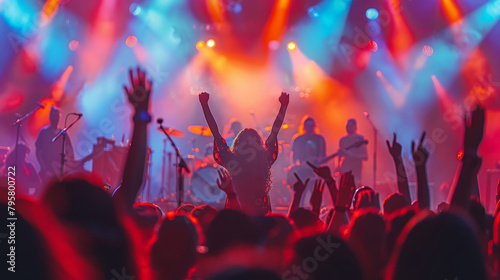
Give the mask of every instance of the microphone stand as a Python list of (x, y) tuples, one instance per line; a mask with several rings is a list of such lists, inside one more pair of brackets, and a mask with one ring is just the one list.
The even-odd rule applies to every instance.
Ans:
[(376, 185), (376, 180), (377, 160), (377, 145), (378, 131), (376, 127), (370, 118), (369, 114), (365, 112), (365, 114), (364, 114), (369, 123), (373, 129), (373, 134), (374, 132), (373, 139), (374, 146), (373, 157), (373, 186), (375, 189)]
[[(65, 146), (66, 138), (67, 134), (66, 133), (77, 121), (81, 119), (82, 115), (78, 115), (78, 118), (74, 120), (71, 124), (60, 131), (52, 140), (52, 142), (55, 142), (61, 135), (63, 136), (61, 156), (60, 169), (60, 178), (62, 179), (64, 173), (65, 155)], [(66, 121), (69, 115), (69, 113), (66, 117)]]
[(178, 194), (177, 198), (178, 206), (179, 208), (181, 206), (184, 198), (184, 177), (183, 170), (184, 170), (188, 173), (192, 172), (191, 171), (182, 157), (180, 151), (170, 136), (166, 131), (162, 125), (163, 120), (158, 119), (158, 122), (160, 126), (160, 128), (164, 133), (167, 137), (175, 151), (176, 155), (176, 159), (177, 171)]
[(18, 149), (20, 133), (20, 127), (22, 126), (22, 122), (30, 116), (36, 111), (42, 107), (41, 105), (37, 105), (35, 108), (24, 116), (17, 119), (12, 125), (13, 126), (17, 126), (16, 139), (15, 150), (16, 148), (15, 157), (15, 166), (17, 166), (18, 160)]

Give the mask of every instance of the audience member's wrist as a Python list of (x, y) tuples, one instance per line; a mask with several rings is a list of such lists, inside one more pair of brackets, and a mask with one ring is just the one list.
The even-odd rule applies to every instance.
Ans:
[(228, 192), (227, 194), (226, 192), (226, 197), (229, 199), (235, 199), (236, 197), (236, 193), (234, 192)]
[(151, 122), (152, 117), (151, 116), (148, 112), (147, 110), (137, 110), (133, 117), (133, 122), (136, 123), (147, 123)]

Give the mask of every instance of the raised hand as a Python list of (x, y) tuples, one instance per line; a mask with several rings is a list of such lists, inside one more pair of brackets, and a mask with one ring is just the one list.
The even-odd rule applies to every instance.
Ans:
[(325, 180), (332, 179), (333, 179), (331, 172), (329, 167), (325, 165), (326, 166), (316, 166), (309, 162), (309, 161), (305, 162), (312, 168), (314, 173), (320, 177)]
[(470, 118), (470, 122), (467, 122), (467, 119), (465, 119), (464, 147), (464, 153), (470, 153), (477, 154), (478, 148), (483, 138), (484, 132), (485, 114), (485, 110), (480, 106), (476, 104), (476, 108), (472, 112)]
[(401, 143), (397, 142), (397, 134), (395, 133), (393, 133), (392, 147), (391, 145), (389, 141), (390, 140), (386, 140), (386, 143), (389, 151), (393, 158), (396, 158), (401, 157), (402, 149)]
[(129, 69), (130, 87), (127, 87), (125, 84), (123, 87), (128, 100), (130, 104), (134, 106), (137, 112), (143, 111), (147, 111), (149, 107), (149, 103), (152, 86), (152, 82), (146, 78), (146, 73), (138, 67), (137, 70), (137, 77), (134, 77), (133, 69)]
[(311, 178), (308, 178), (303, 182), (297, 174), (298, 173), (294, 173), (294, 177), (295, 176), (297, 180), (293, 185), (294, 192), (302, 194), (305, 190), (307, 186), (310, 179)]
[(321, 206), (322, 200), (323, 195), (322, 195), (325, 184), (324, 180), (319, 179), (314, 181), (315, 182), (310, 200), (310, 204), (313, 212), (318, 214), (319, 216), (319, 211)]
[(282, 106), (288, 106), (289, 102), (289, 94), (288, 94), (284, 92), (282, 92), (279, 98), (279, 101)]
[(220, 168), (218, 171), (219, 177), (216, 181), (217, 184), (219, 188), (227, 194), (233, 194), (235, 193), (234, 188), (232, 182), (231, 176), (229, 174), (227, 170)]
[(209, 96), (210, 95), (206, 92), (203, 92), (199, 94), (199, 99), (201, 104), (203, 105), (208, 104)]
[(351, 171), (342, 174), (341, 176), (338, 194), (337, 200), (336, 207), (341, 207), (347, 210), (348, 209), (350, 208), (355, 191), (354, 177)]
[(413, 140), (411, 145), (412, 155), (416, 166), (426, 165), (425, 164), (427, 161), (429, 156), (429, 152), (427, 150), (423, 145), (423, 142), (425, 138), (426, 132), (424, 131), (421, 136), (417, 149), (415, 149), (415, 143)]

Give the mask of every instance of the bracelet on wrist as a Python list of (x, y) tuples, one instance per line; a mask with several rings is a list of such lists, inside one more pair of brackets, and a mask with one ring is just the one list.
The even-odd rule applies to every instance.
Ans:
[(137, 112), (136, 112), (134, 116), (133, 117), (133, 121), (136, 122), (140, 122), (147, 123), (151, 122), (152, 117), (151, 116), (147, 111), (148, 110), (142, 110)]

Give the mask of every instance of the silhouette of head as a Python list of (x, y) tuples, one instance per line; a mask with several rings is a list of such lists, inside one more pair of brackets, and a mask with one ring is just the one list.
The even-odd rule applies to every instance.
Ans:
[(346, 126), (346, 131), (348, 134), (352, 134), (356, 133), (357, 129), (357, 121), (354, 119), (352, 118), (348, 120)]
[(426, 211), (420, 213), (407, 224), (398, 240), (398, 247), (394, 252), (388, 270), (387, 279), (398, 280), (431, 279), (486, 279), (486, 272), (481, 250), (476, 234), (469, 223), (458, 215), (446, 212), (436, 215)]
[(232, 148), (233, 152), (237, 153), (245, 153), (246, 149), (252, 148), (258, 150), (263, 150), (264, 143), (261, 137), (258, 132), (254, 129), (250, 128), (245, 128), (238, 133), (233, 143), (233, 147)]
[(196, 258), (196, 250), (198, 243), (198, 237), (196, 229), (194, 225), (187, 216), (179, 215), (174, 215), (172, 212), (167, 214), (158, 231), (157, 237), (151, 248), (151, 264), (157, 275), (157, 279), (167, 279), (180, 280), (185, 278), (190, 268), (194, 265)]
[(57, 107), (53, 106), (52, 105), (50, 112), (49, 119), (50, 121), (50, 125), (54, 127), (58, 127), (57, 126), (59, 122), (60, 116), (60, 111)]
[(230, 132), (231, 132), (235, 135), (236, 135), (243, 129), (242, 126), (241, 122), (237, 121), (238, 120), (233, 120), (230, 125)]
[(209, 226), (206, 235), (206, 245), (208, 248), (208, 254), (216, 254), (221, 252), (226, 249), (236, 245), (255, 245), (259, 238), (259, 233), (255, 225), (248, 216), (241, 212), (233, 210), (229, 210), (221, 210)]
[(385, 198), (383, 205), (384, 215), (389, 215), (394, 212), (404, 208), (408, 206), (410, 206), (410, 202), (400, 193), (393, 193)]
[(329, 279), (344, 280), (359, 280), (363, 279), (360, 265), (358, 260), (354, 253), (342, 238), (326, 233), (305, 237), (297, 241), (294, 247), (296, 258), (295, 264), (288, 270), (283, 273), (283, 279), (302, 279), (325, 280)]
[(306, 134), (310, 134), (314, 133), (316, 125), (314, 118), (308, 117), (309, 118), (305, 119), (304, 124), (303, 122), (304, 131)]

